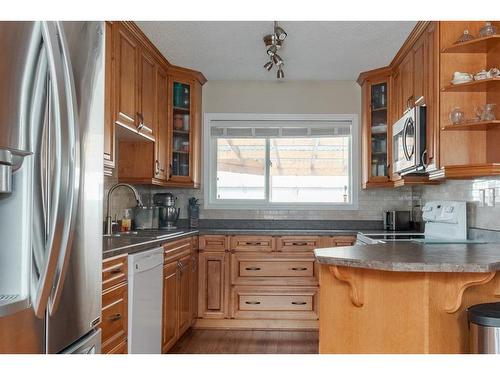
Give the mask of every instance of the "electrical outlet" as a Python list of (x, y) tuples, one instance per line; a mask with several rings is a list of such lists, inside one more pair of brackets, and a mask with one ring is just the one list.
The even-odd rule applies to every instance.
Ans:
[(490, 207), (494, 207), (495, 205), (495, 189), (493, 188), (488, 188), (484, 190), (484, 206)]

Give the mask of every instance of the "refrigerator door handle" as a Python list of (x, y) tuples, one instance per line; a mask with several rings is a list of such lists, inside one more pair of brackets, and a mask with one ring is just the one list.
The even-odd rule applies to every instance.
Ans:
[[(54, 119), (55, 131), (55, 150), (48, 150), (55, 153), (54, 160), (55, 160), (53, 180), (54, 192), (50, 196), (50, 208), (48, 208), (48, 214), (45, 218), (46, 222), (45, 228), (46, 228), (45, 238), (39, 233), (38, 242), (34, 244), (34, 257), (37, 264), (39, 275), (32, 290), (31, 302), (35, 314), (39, 319), (44, 318), (46, 308), (51, 292), (56, 271), (60, 252), (60, 242), (61, 238), (58, 228), (61, 224), (57, 222), (65, 220), (61, 215), (61, 206), (60, 201), (64, 188), (62, 180), (62, 171), (61, 164), (64, 159), (63, 155), (62, 148), (66, 147), (61, 140), (60, 136), (62, 127), (61, 120), (59, 113), (55, 113)], [(57, 80), (56, 73), (59, 68), (60, 62), (55, 59), (53, 51), (57, 45), (57, 36), (55, 28), (52, 22), (41, 22), (41, 34), (47, 57), (47, 64), (51, 86), (51, 97), (55, 98), (54, 104), (56, 108), (61, 106), (64, 102), (60, 100), (61, 91)], [(46, 261), (42, 261), (45, 255), (40, 253), (42, 248), (46, 248)], [(46, 156), (47, 163), (50, 162), (50, 157)]]
[(68, 46), (63, 28), (60, 22), (56, 22), (57, 33), (59, 37), (59, 43), (57, 51), (55, 51), (62, 62), (61, 78), (63, 83), (66, 106), (58, 108), (64, 112), (60, 115), (66, 120), (67, 131), (61, 131), (62, 142), (67, 144), (67, 157), (63, 162), (63, 169), (67, 183), (65, 194), (61, 203), (64, 207), (64, 218), (62, 228), (62, 232), (63, 240), (61, 244), (58, 264), (55, 277), (53, 292), (49, 298), (49, 305), (48, 307), (49, 315), (52, 316), (56, 313), (58, 307), (71, 254), (77, 209), (79, 200), (80, 174), (80, 155), (79, 132), (77, 108), (74, 80)]

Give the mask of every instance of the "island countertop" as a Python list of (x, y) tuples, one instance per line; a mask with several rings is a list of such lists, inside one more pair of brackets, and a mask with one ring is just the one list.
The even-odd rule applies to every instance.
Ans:
[(426, 244), (411, 242), (389, 242), (384, 244), (362, 245), (317, 249), (314, 252), (317, 260), (320, 264), (388, 271), (409, 272), (492, 272), (500, 270), (500, 244), (496, 243), (484, 244)]

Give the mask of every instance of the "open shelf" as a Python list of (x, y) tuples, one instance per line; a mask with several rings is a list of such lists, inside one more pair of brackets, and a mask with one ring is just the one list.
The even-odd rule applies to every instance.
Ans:
[(474, 39), (470, 41), (452, 45), (446, 48), (443, 48), (441, 52), (446, 53), (484, 53), (497, 46), (500, 44), (500, 35), (493, 35), (491, 36), (483, 37)]
[(189, 113), (190, 109), (189, 107), (179, 107), (175, 106), (174, 105), (173, 110), (177, 112)]
[(471, 131), (486, 130), (493, 127), (500, 126), (500, 120), (495, 120), (493, 121), (487, 121), (471, 122), (463, 124), (449, 124), (443, 127), (442, 130), (449, 131)]
[(184, 135), (189, 135), (189, 131), (181, 130), (173, 130), (174, 135), (175, 134)]
[(459, 84), (451, 84), (446, 86), (441, 89), (442, 92), (457, 92), (480, 91), (487, 91), (493, 88), (500, 88), (500, 77), (496, 77), (482, 80), (473, 81), (465, 83)]

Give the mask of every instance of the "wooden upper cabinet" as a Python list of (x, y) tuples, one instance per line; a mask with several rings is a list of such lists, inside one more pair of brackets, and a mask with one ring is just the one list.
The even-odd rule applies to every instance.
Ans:
[(423, 89), (426, 106), (426, 133), (427, 155), (428, 172), (439, 169), (439, 160), (438, 156), (439, 150), (439, 22), (431, 22), (425, 31), (424, 48), (424, 82), (426, 83)]
[(170, 147), (168, 121), (168, 81), (166, 71), (159, 66), (156, 72), (156, 116), (157, 120), (156, 133), (155, 152), (156, 156), (154, 168), (155, 178), (163, 181), (167, 181), (169, 176), (169, 153)]
[[(414, 88), (413, 82), (414, 70), (414, 59), (413, 53), (408, 53), (405, 57), (401, 63), (400, 69), (401, 81), (401, 98), (402, 102), (403, 112), (412, 107), (415, 101)], [(402, 114), (401, 112), (400, 116), (401, 118)]]
[(363, 79), (362, 88), (362, 177), (363, 188), (390, 187), (392, 184), (390, 177), (391, 144), (390, 121), (389, 113), (392, 101), (390, 94), (391, 84), (390, 71), (386, 69), (374, 71), (372, 74), (367, 73)]
[(169, 167), (169, 186), (192, 187), (200, 187), (201, 163), (200, 157), (201, 139), (201, 84), (195, 79), (188, 74), (183, 73), (179, 74), (174, 69), (169, 75), (169, 117), (168, 121), (169, 125), (170, 152)]
[(153, 140), (155, 139), (155, 116), (156, 110), (155, 106), (156, 94), (156, 63), (155, 61), (148, 51), (142, 48), (140, 52), (139, 65), (139, 72), (140, 82), (138, 96), (139, 103), (137, 117), (138, 121), (137, 128), (139, 133)]
[(425, 50), (426, 44), (426, 34), (424, 33), (415, 43), (412, 50), (413, 58), (413, 95), (412, 106), (420, 99), (425, 97), (425, 87), (428, 86), (426, 79), (426, 60), (425, 62), (426, 54)]
[(134, 131), (137, 131), (137, 115), (138, 95), (138, 63), (139, 43), (129, 30), (120, 23), (116, 23), (114, 39), (115, 49), (114, 83), (115, 97), (114, 107), (116, 124), (120, 125)]
[(105, 26), (105, 105), (104, 132), (104, 171), (105, 175), (111, 175), (115, 165), (115, 132), (114, 121), (113, 96), (114, 92), (113, 83), (113, 61), (114, 53), (113, 22), (106, 22)]
[(112, 31), (106, 37), (107, 48), (106, 63), (107, 67), (106, 84), (106, 105), (105, 151), (104, 156), (107, 175), (111, 174), (114, 166), (114, 156), (115, 142), (119, 145), (118, 178), (120, 182), (176, 187), (199, 188), (201, 183), (201, 86), (207, 81), (201, 73), (180, 67), (172, 66), (133, 22), (115, 22), (106, 24), (107, 29)]

